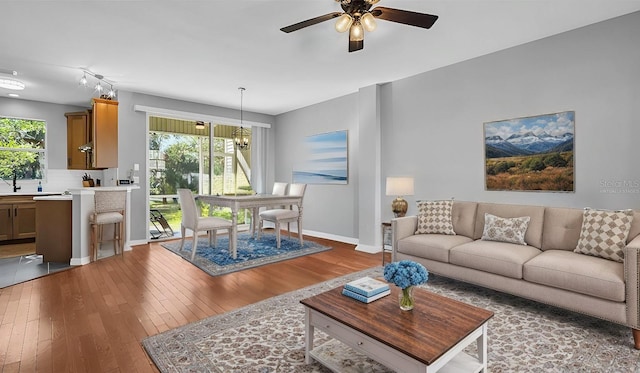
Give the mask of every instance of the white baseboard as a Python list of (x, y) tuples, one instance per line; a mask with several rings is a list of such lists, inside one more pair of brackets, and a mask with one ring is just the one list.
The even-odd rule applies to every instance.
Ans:
[(306, 235), (325, 239), (357, 245), (359, 241), (355, 238), (342, 236), (321, 232), (305, 230), (303, 228), (303, 234)]
[(378, 253), (382, 251), (382, 249), (380, 246), (376, 246), (368, 245), (358, 244), (355, 249), (355, 250), (372, 254)]
[(79, 258), (71, 258), (70, 263), (71, 266), (85, 265), (90, 263), (91, 261), (89, 256), (85, 256), (87, 257)]
[(132, 246), (140, 245), (144, 245), (152, 241), (148, 240), (133, 240), (128, 242), (128, 245), (125, 245), (124, 251), (129, 251), (133, 249)]

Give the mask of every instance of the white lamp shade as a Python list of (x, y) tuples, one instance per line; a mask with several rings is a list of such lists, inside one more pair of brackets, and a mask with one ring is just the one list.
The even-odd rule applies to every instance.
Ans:
[(391, 196), (409, 196), (414, 195), (414, 179), (411, 177), (387, 177), (386, 182), (386, 195)]

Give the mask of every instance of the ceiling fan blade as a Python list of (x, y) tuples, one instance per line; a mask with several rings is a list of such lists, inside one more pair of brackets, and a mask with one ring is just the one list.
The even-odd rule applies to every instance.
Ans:
[(433, 15), (391, 8), (383, 7), (377, 7), (370, 11), (372, 15), (377, 18), (393, 22), (429, 29), (435, 23), (438, 18), (438, 15)]
[(333, 12), (328, 14), (327, 14), (307, 20), (281, 28), (280, 30), (286, 33), (288, 33), (310, 26), (338, 17), (343, 14), (340, 12)]
[(358, 41), (353, 41), (349, 40), (349, 52), (352, 52), (357, 51), (363, 49), (364, 45), (364, 40)]

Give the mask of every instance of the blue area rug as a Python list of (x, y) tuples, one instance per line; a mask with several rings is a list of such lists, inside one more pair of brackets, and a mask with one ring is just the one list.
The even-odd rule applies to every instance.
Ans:
[(177, 254), (211, 275), (215, 276), (255, 267), (267, 264), (325, 251), (332, 248), (310, 241), (304, 241), (302, 248), (296, 236), (290, 239), (285, 235), (281, 235), (281, 248), (277, 250), (275, 234), (262, 234), (260, 241), (251, 237), (250, 233), (240, 233), (238, 236), (237, 259), (232, 258), (229, 251), (229, 235), (218, 236), (216, 247), (210, 247), (207, 236), (199, 237), (195, 260), (191, 261), (192, 238), (186, 238), (183, 250), (179, 252), (180, 240), (162, 243), (163, 247)]

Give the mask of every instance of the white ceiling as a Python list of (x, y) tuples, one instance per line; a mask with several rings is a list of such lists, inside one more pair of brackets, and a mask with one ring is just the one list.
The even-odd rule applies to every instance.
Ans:
[[(341, 9), (334, 0), (299, 0), (277, 1), (264, 0), (154, 1), (68, 1), (0, 0), (0, 70), (16, 70), (26, 86), (19, 99), (87, 106), (93, 92), (77, 85), (84, 69), (103, 75), (119, 89), (232, 108), (240, 108), (239, 86), (245, 87), (244, 110), (271, 114), (278, 114), (354, 92), (363, 87), (399, 79), (628, 13), (640, 10), (640, 1), (604, 0), (383, 0), (376, 5), (439, 15), (439, 19), (430, 30), (379, 20), (377, 30), (365, 35), (364, 51), (347, 53), (348, 35), (336, 33), (331, 20), (288, 34), (278, 31), (281, 27)], [(10, 91), (0, 87), (0, 96), (5, 97)]]

